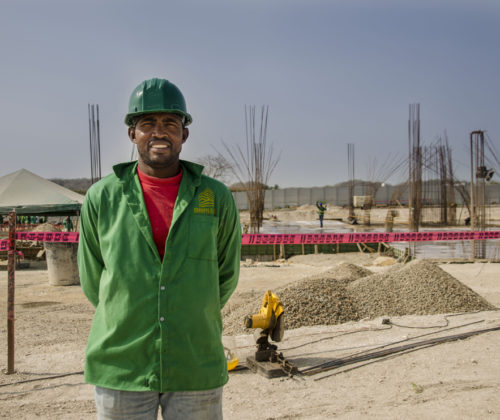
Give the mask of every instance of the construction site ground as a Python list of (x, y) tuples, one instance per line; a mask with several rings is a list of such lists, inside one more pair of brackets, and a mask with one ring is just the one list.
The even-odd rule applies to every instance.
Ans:
[[(500, 330), (380, 359), (376, 359), (310, 376), (300, 376), (268, 379), (247, 369), (231, 372), (229, 381), (224, 390), (224, 419), (318, 419), (391, 418), (420, 419), (425, 418), (500, 419)], [(30, 268), (16, 271), (16, 306), (15, 375), (0, 374), (0, 419), (94, 419), (93, 386), (83, 383), (84, 350), (93, 312), (78, 286), (49, 286), (48, 273), (42, 263), (32, 263)], [(500, 310), (470, 313), (390, 317), (391, 324), (382, 324), (382, 318), (370, 319), (330, 326), (316, 326), (287, 330), (278, 350), (300, 368), (365, 351), (395, 342), (406, 343), (413, 337), (420, 340), (500, 326)], [(269, 263), (243, 262), (240, 281), (236, 292), (229, 304), (236, 305), (245, 299), (245, 294), (257, 295), (314, 274), (318, 274), (343, 261), (363, 266), (375, 272), (389, 270), (390, 266), (374, 265), (375, 255), (354, 253), (348, 254), (302, 256), (293, 260)], [(495, 306), (500, 308), (500, 263), (449, 264), (442, 262), (440, 266)], [(253, 335), (224, 336), (224, 343), (233, 350), (243, 363), (253, 351)], [(7, 314), (7, 272), (0, 273), (0, 313)], [(0, 328), (1, 368), (7, 367), (6, 321)]]
[[(392, 220), (395, 226), (408, 227), (408, 222), (409, 216), (407, 207), (401, 205), (392, 207), (381, 207), (377, 206), (373, 207), (369, 210), (363, 210), (360, 208), (354, 208), (354, 214), (358, 220), (360, 229), (366, 228), (364, 223), (368, 216), (371, 224), (375, 227), (384, 225), (387, 219), (388, 214), (392, 214)], [(317, 210), (315, 205), (303, 205), (286, 208), (264, 211), (264, 218), (268, 220), (274, 220), (285, 223), (289, 222), (296, 223), (299, 221), (318, 221)], [(442, 212), (439, 206), (425, 207), (422, 210), (422, 220), (424, 227), (428, 227), (439, 224)], [(324, 215), (324, 221), (335, 221), (340, 220), (347, 221), (349, 214), (349, 210), (347, 206), (331, 206), (327, 204), (327, 209)], [(488, 226), (493, 227), (500, 226), (500, 204), (492, 204), (485, 207), (485, 215)], [(455, 211), (455, 226), (461, 228), (465, 227), (465, 219), (469, 216), (469, 212), (465, 206), (458, 206)], [(249, 223), (250, 219), (248, 211), (241, 211), (240, 215), (242, 222)], [(449, 224), (452, 220), (450, 215)]]

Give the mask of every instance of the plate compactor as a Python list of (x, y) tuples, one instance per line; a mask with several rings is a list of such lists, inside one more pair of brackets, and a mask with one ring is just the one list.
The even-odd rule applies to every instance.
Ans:
[(284, 358), (283, 354), (277, 352), (277, 346), (269, 342), (269, 338), (275, 342), (279, 342), (283, 339), (285, 326), (284, 309), (281, 301), (275, 294), (268, 290), (263, 298), (261, 307), (258, 313), (253, 315), (247, 315), (244, 320), (245, 327), (255, 329), (254, 335), (257, 349), (254, 356), (248, 356), (247, 362), (250, 369), (269, 378), (278, 377), (287, 375), (292, 376), (298, 372), (297, 368)]

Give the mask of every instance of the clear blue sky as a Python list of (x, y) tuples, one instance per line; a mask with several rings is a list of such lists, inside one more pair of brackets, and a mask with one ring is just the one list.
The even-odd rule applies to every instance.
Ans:
[(347, 143), (355, 143), (356, 178), (366, 178), (369, 160), (383, 161), (389, 153), (408, 156), (408, 105), (421, 103), (422, 141), (429, 144), (446, 130), (458, 170), (468, 177), (468, 139), (471, 130), (483, 129), (500, 150), (500, 2), (496, 0), (327, 0), (182, 0), (174, 1), (84, 0), (0, 0), (0, 65), (1, 176), (23, 167), (45, 177), (77, 178), (90, 176), (87, 103), (99, 103), (101, 110), (102, 174), (110, 173), (113, 164), (130, 159), (131, 147), (123, 121), (130, 93), (140, 81), (159, 76), (173, 81), (183, 92), (194, 121), (181, 157), (193, 160), (222, 149), (221, 141), (231, 144), (245, 144), (244, 105), (269, 105), (268, 140), (282, 157), (268, 183), (282, 187), (331, 185), (348, 179)]

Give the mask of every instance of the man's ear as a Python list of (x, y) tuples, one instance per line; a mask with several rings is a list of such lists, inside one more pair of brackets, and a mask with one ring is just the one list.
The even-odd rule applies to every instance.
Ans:
[(189, 136), (189, 129), (186, 127), (184, 127), (183, 130), (183, 140), (182, 142), (184, 143), (186, 141)]
[(134, 143), (136, 143), (135, 131), (135, 127), (129, 127), (128, 129), (128, 133), (130, 140)]

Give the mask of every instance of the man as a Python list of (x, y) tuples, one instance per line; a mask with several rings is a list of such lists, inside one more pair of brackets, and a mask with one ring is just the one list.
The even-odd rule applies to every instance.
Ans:
[(64, 231), (69, 232), (71, 232), (73, 229), (73, 224), (71, 219), (70, 216), (68, 216), (64, 219), (63, 223)]
[(324, 214), (327, 209), (326, 205), (323, 205), (323, 203), (317, 200), (316, 205), (318, 209), (318, 214), (320, 222), (320, 226), (322, 229), (323, 225)]
[(221, 339), (222, 331), (221, 310), (236, 287), (239, 273), (241, 235), (239, 216), (230, 192), (222, 183), (201, 174), (202, 166), (178, 159), (189, 132), (187, 127), (192, 121), (181, 92), (174, 84), (162, 79), (151, 79), (140, 84), (131, 95), (126, 122), (130, 139), (137, 146), (139, 161), (115, 165), (113, 173), (92, 186), (86, 195), (82, 208), (78, 259), (82, 290), (96, 309), (86, 350), (85, 380), (96, 386), (96, 403), (99, 419), (156, 419), (159, 406), (164, 419), (222, 419), (222, 386), (228, 381), (227, 364)]

